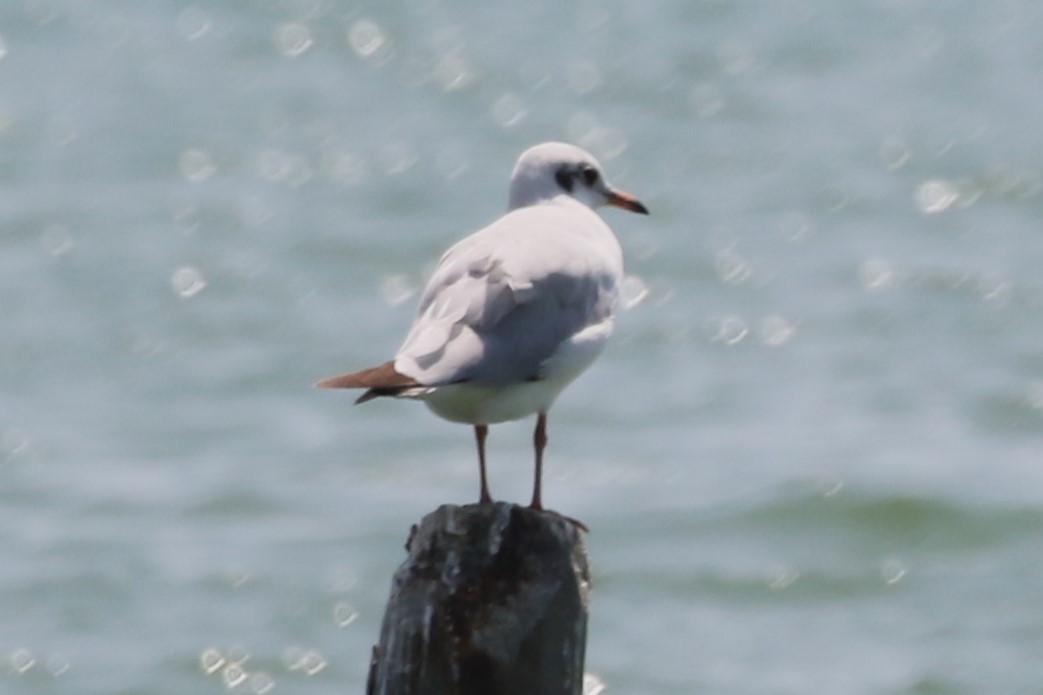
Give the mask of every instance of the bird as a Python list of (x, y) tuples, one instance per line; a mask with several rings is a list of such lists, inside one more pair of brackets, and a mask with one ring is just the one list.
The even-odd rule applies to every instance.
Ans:
[(560, 142), (545, 142), (526, 149), (517, 160), (510, 178), (507, 213), (487, 226), (455, 243), (442, 255), (422, 293), (414, 321), (394, 358), (381, 364), (316, 382), (318, 388), (365, 388), (356, 405), (384, 396), (419, 400), (442, 419), (473, 426), (480, 474), (479, 504), (492, 503), (486, 472), (486, 442), (489, 426), (537, 415), (533, 439), (535, 459), (531, 509), (542, 510), (542, 476), (548, 412), (559, 394), (600, 356), (613, 330), (614, 315), (624, 275), (623, 254), (617, 238), (595, 209), (607, 205), (647, 216), (648, 208), (633, 195), (609, 185), (597, 158), (576, 145)]

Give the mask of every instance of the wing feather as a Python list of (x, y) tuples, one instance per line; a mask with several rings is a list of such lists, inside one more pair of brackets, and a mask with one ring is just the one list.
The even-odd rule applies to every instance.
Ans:
[(519, 209), (458, 243), (445, 252), (423, 293), (416, 319), (394, 361), (396, 371), (429, 386), (468, 381), (507, 381), (539, 378), (541, 367), (567, 339), (590, 326), (610, 320), (622, 271), (622, 256), (614, 237), (598, 216), (585, 207), (573, 214), (557, 205)]

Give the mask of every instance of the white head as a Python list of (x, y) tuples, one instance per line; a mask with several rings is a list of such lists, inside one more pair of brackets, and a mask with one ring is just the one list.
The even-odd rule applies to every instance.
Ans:
[(524, 207), (547, 201), (561, 195), (568, 195), (593, 209), (606, 204), (643, 214), (647, 214), (647, 208), (630, 194), (614, 189), (606, 182), (599, 163), (591, 154), (580, 148), (569, 144), (557, 142), (547, 142), (532, 147), (521, 154), (515, 166), (511, 179), (509, 197), (509, 209)]

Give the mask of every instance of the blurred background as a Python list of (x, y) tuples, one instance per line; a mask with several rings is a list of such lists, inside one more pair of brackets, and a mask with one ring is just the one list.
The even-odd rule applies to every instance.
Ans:
[[(411, 524), (439, 505), (477, 499), (472, 433), (405, 401), (351, 407), (352, 393), (314, 391), (314, 380), (391, 357), (411, 321), (418, 292), (443, 248), (503, 213), (509, 172), (522, 149), (546, 139), (566, 139), (595, 152), (616, 184), (642, 197), (651, 217), (604, 211), (625, 247), (629, 277), (615, 341), (597, 365), (562, 396), (551, 416), (545, 503), (586, 523), (594, 578), (587, 693), (1038, 693), (1043, 679), (1043, 350), (1042, 6), (1033, 1), (575, 0), (552, 3), (351, 2), (347, 0), (10, 0), (0, 11), (0, 692), (20, 693), (361, 693), (390, 583)], [(493, 427), (489, 443), (492, 492), (524, 503), (531, 486), (530, 422)]]

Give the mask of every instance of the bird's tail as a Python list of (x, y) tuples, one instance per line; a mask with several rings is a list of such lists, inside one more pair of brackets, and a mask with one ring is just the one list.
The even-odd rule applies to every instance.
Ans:
[(380, 365), (350, 373), (326, 378), (317, 382), (315, 386), (321, 388), (363, 388), (367, 389), (355, 402), (362, 403), (380, 396), (396, 396), (408, 391), (423, 387), (412, 378), (397, 372), (394, 367), (394, 361), (389, 361)]

